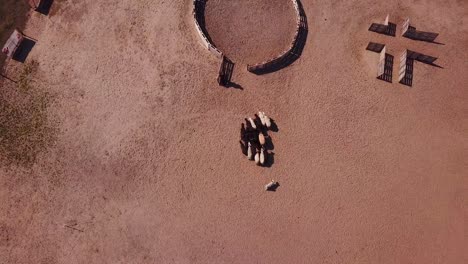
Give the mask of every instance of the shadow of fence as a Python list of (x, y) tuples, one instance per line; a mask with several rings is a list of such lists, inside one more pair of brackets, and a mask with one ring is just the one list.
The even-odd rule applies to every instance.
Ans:
[(277, 71), (286, 67), (290, 65), (294, 62), (301, 56), (307, 40), (308, 32), (308, 26), (307, 17), (300, 1), (298, 0), (293, 0), (297, 14), (297, 25), (296, 34), (288, 50), (283, 53), (277, 57), (267, 61), (258, 64), (252, 65), (247, 65), (247, 70), (253, 73), (258, 75), (265, 74)]
[(383, 74), (380, 75), (376, 78), (390, 83), (392, 83), (393, 67), (394, 60), (394, 56), (390, 54), (386, 53), (385, 52), (385, 56), (383, 68)]
[(392, 23), (388, 23), (388, 25), (380, 24), (376, 23), (372, 23), (368, 30), (373, 32), (390, 36), (395, 36), (396, 34), (396, 24)]
[(213, 43), (206, 29), (205, 24), (205, 14), (206, 0), (194, 0), (193, 3), (193, 11), (194, 21), (196, 26), (197, 32), (204, 47), (218, 58), (222, 60), (223, 54), (218, 48), (217, 50), (216, 46)]
[(414, 40), (422, 41), (439, 44), (442, 44), (434, 41), (438, 37), (439, 33), (431, 32), (419, 31), (415, 29), (417, 28), (410, 26), (408, 26), (408, 28), (403, 34), (404, 37)]
[(207, 0), (194, 0), (195, 16), (196, 20), (198, 23), (202, 31), (202, 32), (206, 37), (210, 43), (213, 43), (206, 29), (205, 19), (206, 1)]
[(367, 45), (366, 50), (372, 51), (378, 53), (380, 53), (383, 49), (386, 46), (383, 44), (371, 42), (369, 42), (368, 47)]

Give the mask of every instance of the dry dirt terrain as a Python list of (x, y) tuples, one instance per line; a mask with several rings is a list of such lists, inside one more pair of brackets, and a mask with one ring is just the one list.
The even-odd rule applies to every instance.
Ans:
[[(192, 1), (145, 0), (131, 1), (89, 0), (56, 0), (48, 17), (33, 12), (24, 32), (37, 41), (24, 64), (9, 60), (4, 73), (20, 84), (1, 80), (0, 96), (2, 125), (0, 183), (0, 263), (88, 263), (367, 263), (372, 264), (467, 263), (468, 127), (468, 2), (460, 0), (438, 1), (421, 0), (376, 2), (368, 0), (338, 1), (302, 0), (310, 31), (302, 56), (291, 65), (277, 72), (258, 76), (247, 72), (245, 65), (284, 50), (294, 35), (294, 10), (290, 1), (230, 1), (208, 0), (206, 11), (206, 26), (220, 49), (231, 55), (236, 64), (233, 78), (244, 90), (219, 88), (216, 81), (219, 61), (201, 46), (191, 18)], [(274, 143), (274, 163), (268, 168), (256, 166), (242, 155), (238, 145), (240, 122), (261, 109), (276, 120), (280, 131), (270, 134)], [(413, 88), (397, 83), (398, 55), (406, 48), (437, 57), (440, 68), (415, 62)], [(393, 84), (375, 79), (378, 54), (364, 50), (370, 41), (388, 44), (388, 53), (395, 56)], [(439, 32), (438, 45), (399, 37), (400, 24), (408, 16), (418, 30)], [(367, 31), (372, 22), (382, 22), (388, 12), (390, 21), (399, 25), (396, 38)], [(281, 185), (276, 192), (265, 192), (262, 187), (272, 179), (278, 180)]]

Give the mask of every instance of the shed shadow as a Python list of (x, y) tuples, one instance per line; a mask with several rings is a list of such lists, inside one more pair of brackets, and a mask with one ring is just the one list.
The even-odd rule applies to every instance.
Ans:
[(42, 14), (47, 16), (50, 12), (51, 7), (54, 1), (55, 0), (41, 0), (40, 3), (40, 5), (34, 10)]
[(36, 43), (34, 40), (25, 37), (18, 48), (15, 52), (12, 58), (17, 61), (20, 62), (24, 63), (29, 54)]

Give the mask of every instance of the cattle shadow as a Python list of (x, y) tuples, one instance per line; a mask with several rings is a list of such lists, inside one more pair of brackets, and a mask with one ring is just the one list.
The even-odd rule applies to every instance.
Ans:
[(274, 150), (275, 147), (273, 142), (270, 136), (268, 136), (267, 138), (266, 136), (265, 143), (265, 149), (268, 150)]
[(275, 184), (267, 189), (266, 190), (266, 191), (275, 192), (276, 192), (276, 191), (280, 185), (278, 182), (275, 182)]
[(271, 123), (271, 127), (269, 129), (274, 132), (279, 132), (279, 128), (277, 124), (274, 120), (275, 119), (270, 118)]
[(273, 165), (275, 161), (275, 153), (273, 152), (267, 152), (267, 157), (264, 165), (262, 166), (264, 167), (271, 168)]
[(29, 54), (36, 43), (34, 40), (25, 37), (13, 55), (13, 59), (19, 62), (24, 63)]

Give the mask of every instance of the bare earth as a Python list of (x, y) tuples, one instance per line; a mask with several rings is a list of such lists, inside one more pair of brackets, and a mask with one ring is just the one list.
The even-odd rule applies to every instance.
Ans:
[[(207, 1), (206, 21), (214, 41), (237, 61), (233, 80), (245, 89), (224, 89), (217, 86), (216, 79), (219, 62), (201, 46), (193, 25), (191, 11), (192, 1), (141, 0), (137, 1), (83, 0), (56, 1), (48, 18), (33, 12), (25, 33), (38, 40), (26, 62), (36, 60), (39, 64), (33, 83), (55, 96), (47, 112), (57, 131), (53, 145), (40, 152), (34, 164), (28, 167), (11, 165), (0, 168), (0, 263), (333, 263), (467, 263), (468, 171), (468, 103), (468, 1), (388, 1), (377, 4), (369, 0), (343, 1), (302, 1), (309, 23), (309, 34), (303, 54), (293, 65), (275, 73), (259, 76), (247, 72), (244, 64), (284, 50), (294, 34), (294, 12), (290, 1), (276, 1), (270, 6), (264, 1)], [(269, 168), (258, 167), (243, 156), (238, 146), (239, 128), (243, 118), (263, 110), (277, 121), (279, 132), (271, 134), (275, 146), (274, 164)], [(445, 45), (424, 43), (398, 37), (389, 37), (366, 31), (371, 22), (382, 22), (388, 12), (391, 22), (399, 24), (408, 16), (417, 29), (441, 33), (437, 40)], [(416, 62), (412, 89), (397, 83), (398, 55), (406, 48), (438, 57), (439, 68)], [(379, 54), (364, 50), (369, 41), (389, 44), (388, 52), (395, 56), (393, 84), (374, 79)], [(272, 179), (281, 183), (276, 193), (264, 192), (262, 187)], [(23, 64), (9, 62), (7, 73), (13, 75)], [(0, 91), (14, 91), (11, 83), (2, 81)], [(256, 44), (261, 37), (266, 43)], [(258, 22), (250, 15), (259, 15)]]

